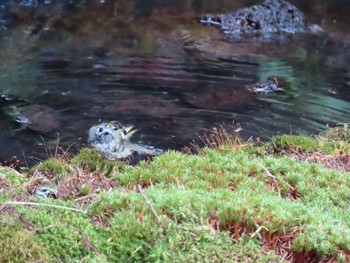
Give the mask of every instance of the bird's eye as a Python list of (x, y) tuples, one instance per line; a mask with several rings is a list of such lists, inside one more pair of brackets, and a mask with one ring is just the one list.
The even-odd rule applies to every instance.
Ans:
[(102, 131), (103, 133), (103, 128), (101, 126), (99, 129), (100, 134)]

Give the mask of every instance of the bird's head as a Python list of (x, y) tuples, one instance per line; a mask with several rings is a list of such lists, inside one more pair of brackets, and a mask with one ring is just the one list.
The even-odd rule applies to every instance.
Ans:
[(133, 126), (128, 126), (126, 127), (117, 122), (111, 122), (107, 123), (101, 123), (90, 128), (89, 133), (88, 140), (88, 144), (94, 146), (92, 145), (101, 144), (107, 144), (113, 141), (115, 143), (124, 143), (127, 141), (129, 141), (132, 136), (137, 130), (133, 130)]

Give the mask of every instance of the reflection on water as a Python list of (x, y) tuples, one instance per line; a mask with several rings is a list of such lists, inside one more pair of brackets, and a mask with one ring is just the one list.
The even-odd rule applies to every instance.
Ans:
[[(317, 23), (333, 32), (316, 36), (304, 35), (293, 38), (289, 43), (280, 44), (266, 43), (250, 43), (226, 41), (221, 33), (214, 28), (203, 26), (196, 22), (196, 17), (203, 12), (217, 12), (232, 9), (259, 1), (215, 1), (202, 1), (169, 2), (147, 1), (92, 2), (85, 6), (81, 5), (64, 7), (57, 5), (46, 6), (51, 15), (33, 17), (11, 29), (1, 31), (0, 56), (0, 93), (15, 95), (22, 103), (2, 103), (0, 133), (0, 162), (16, 155), (21, 159), (29, 161), (32, 156), (43, 159), (47, 157), (46, 148), (59, 137), (61, 145), (66, 147), (77, 141), (76, 149), (85, 144), (88, 129), (97, 122), (115, 120), (134, 125), (141, 131), (134, 137), (142, 143), (166, 149), (183, 147), (203, 133), (224, 122), (243, 127), (243, 137), (257, 136), (267, 138), (277, 133), (309, 134), (325, 129), (327, 124), (332, 125), (348, 121), (350, 108), (349, 33), (343, 29), (350, 21), (342, 20), (334, 23), (335, 15), (344, 19), (341, 13), (350, 10), (349, 3), (342, 3), (342, 11), (335, 8), (342, 1), (309, 1), (292, 1), (303, 9), (312, 23)], [(269, 96), (251, 94), (245, 86), (270, 77), (277, 75), (286, 93)], [(35, 120), (31, 125), (24, 127), (7, 114), (8, 107), (13, 107), (24, 115)]]

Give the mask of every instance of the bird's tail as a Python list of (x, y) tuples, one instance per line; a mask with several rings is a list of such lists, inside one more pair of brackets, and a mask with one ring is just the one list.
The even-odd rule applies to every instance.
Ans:
[(127, 140), (128, 142), (134, 133), (135, 134), (138, 130), (133, 128), (135, 127), (134, 126), (129, 126), (124, 128), (123, 139)]

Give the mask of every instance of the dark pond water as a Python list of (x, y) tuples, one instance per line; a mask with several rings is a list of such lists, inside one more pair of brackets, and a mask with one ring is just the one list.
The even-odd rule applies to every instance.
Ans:
[[(350, 102), (350, 1), (291, 1), (304, 12), (309, 23), (316, 23), (326, 30), (318, 35), (298, 35), (283, 43), (236, 42), (228, 39), (215, 28), (201, 25), (197, 22), (200, 14), (210, 12), (224, 12), (259, 2), (255, 1), (169, 1), (111, 1), (105, 0), (71, 4), (57, 2), (45, 5), (40, 2), (36, 7), (17, 10), (16, 22), (9, 28), (0, 30), (0, 94), (12, 94), (18, 100), (2, 103), (0, 134), (0, 162), (17, 156), (23, 164), (46, 158), (54, 152), (56, 140), (65, 149), (74, 143), (75, 151), (86, 144), (88, 128), (100, 121), (117, 120), (126, 124), (133, 124), (140, 131), (135, 137), (136, 141), (166, 149), (178, 149), (189, 144), (205, 131), (209, 131), (223, 122), (243, 128), (241, 134), (246, 138), (253, 136), (265, 139), (279, 133), (312, 134), (337, 124), (349, 122)], [(286, 92), (271, 96), (250, 94), (244, 86), (276, 75)], [(28, 128), (13, 121), (18, 114), (31, 117), (32, 122)]]

